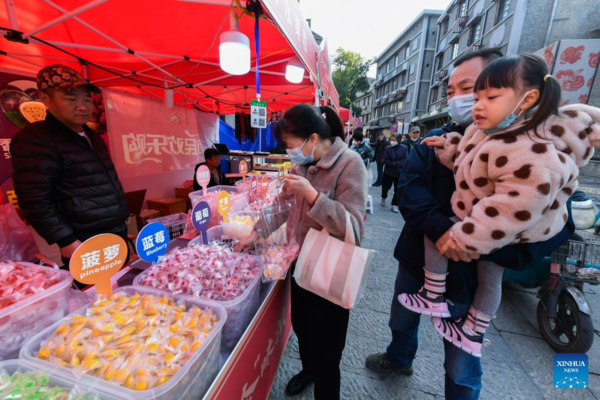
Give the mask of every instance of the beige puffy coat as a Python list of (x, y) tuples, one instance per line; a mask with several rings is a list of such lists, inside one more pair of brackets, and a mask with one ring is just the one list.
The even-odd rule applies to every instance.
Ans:
[(566, 202), (578, 185), (579, 168), (587, 163), (594, 153), (594, 147), (600, 147), (600, 109), (584, 105), (572, 105), (561, 108), (559, 116), (552, 117), (542, 126), (537, 129), (540, 138), (532, 131), (510, 137), (506, 131), (498, 134), (487, 134), (473, 125), (468, 128), (463, 138), (459, 133), (447, 133), (445, 147), (436, 151), (440, 162), (454, 171), (457, 189), (452, 198), (453, 211), (461, 221), (452, 227), (450, 235), (463, 251), (487, 254), (512, 243), (536, 242), (549, 239), (562, 230), (568, 218)]

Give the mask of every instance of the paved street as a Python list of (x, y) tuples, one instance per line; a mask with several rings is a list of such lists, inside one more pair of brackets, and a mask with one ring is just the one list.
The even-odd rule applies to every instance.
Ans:
[[(383, 351), (391, 337), (387, 324), (397, 266), (392, 252), (404, 222), (400, 215), (391, 213), (389, 207), (384, 208), (379, 205), (380, 188), (370, 188), (375, 204), (375, 215), (368, 214), (365, 247), (377, 250), (373, 271), (369, 281), (365, 298), (351, 313), (347, 342), (342, 362), (342, 396), (347, 399), (444, 399), (443, 343), (426, 317), (422, 317), (419, 351), (414, 364), (415, 374), (409, 377), (392, 374), (380, 374), (372, 372), (364, 366), (365, 358), (371, 353)], [(597, 338), (589, 353), (590, 389), (569, 390), (553, 389), (552, 372), (554, 351), (542, 340), (538, 331), (535, 314), (537, 303), (535, 291), (505, 289), (501, 307), (487, 337), (492, 343), (484, 352), (482, 360), (484, 373), (481, 399), (600, 399), (600, 339)], [(271, 400), (285, 399), (284, 388), (287, 382), (301, 367), (295, 336), (292, 334), (270, 397)], [(600, 308), (600, 287), (586, 287), (586, 297), (596, 311)], [(313, 399), (312, 389), (297, 399)], [(600, 318), (596, 313), (593, 317), (596, 328), (600, 328)]]

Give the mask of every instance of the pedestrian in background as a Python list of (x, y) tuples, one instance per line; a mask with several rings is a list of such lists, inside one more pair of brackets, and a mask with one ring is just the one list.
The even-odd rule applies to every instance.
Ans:
[(352, 138), (352, 145), (351, 149), (356, 152), (360, 155), (366, 168), (368, 168), (369, 162), (373, 160), (373, 153), (372, 149), (369, 145), (364, 142), (364, 136), (362, 132), (355, 132)]
[(409, 152), (406, 146), (399, 143), (400, 134), (394, 133), (390, 138), (390, 146), (386, 148), (383, 158), (383, 160), (385, 167), (383, 178), (382, 196), (381, 205), (385, 206), (388, 193), (393, 184), (394, 192), (392, 203), (392, 212), (397, 213), (399, 212), (396, 194), (396, 192), (401, 170), (407, 160)]
[(384, 134), (381, 130), (377, 135), (377, 140), (373, 147), (375, 151), (375, 159), (377, 166), (377, 179), (373, 186), (377, 187), (382, 185), (384, 174), (384, 153), (386, 149), (390, 146), (390, 141)]
[(403, 141), (402, 144), (406, 146), (408, 149), (409, 153), (411, 152), (414, 145), (416, 144), (420, 137), (421, 133), (420, 128), (417, 126), (413, 126), (415, 127), (412, 127), (409, 134), (409, 138)]

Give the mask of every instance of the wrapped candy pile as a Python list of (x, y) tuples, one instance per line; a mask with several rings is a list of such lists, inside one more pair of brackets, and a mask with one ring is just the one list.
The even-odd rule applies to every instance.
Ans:
[(258, 218), (250, 215), (235, 215), (229, 218), (228, 223), (222, 223), (222, 228), (224, 235), (232, 239), (241, 240), (246, 238), (252, 233), (255, 224)]
[(277, 193), (269, 193), (264, 197), (255, 196), (252, 200), (248, 207), (252, 211), (257, 212), (262, 211), (268, 207), (272, 205), (277, 197)]
[(12, 305), (19, 301), (35, 294), (41, 292), (58, 283), (62, 280), (61, 276), (55, 273), (50, 269), (45, 268), (25, 267), (19, 264), (11, 262), (0, 263), (0, 310)]
[(170, 298), (147, 294), (135, 294), (131, 296), (123, 292), (117, 292), (108, 299), (96, 301), (87, 311), (85, 316), (75, 315), (59, 326), (48, 340), (43, 342), (38, 354), (39, 358), (67, 368), (72, 368), (75, 374), (86, 374), (118, 384), (130, 389), (142, 391), (162, 385), (172, 377), (204, 343), (218, 322), (211, 309), (202, 310), (195, 306), (188, 310), (183, 302), (176, 303)]
[(263, 250), (263, 260), (264, 264), (263, 275), (263, 282), (269, 282), (275, 280), (284, 280), (290, 265), (297, 256), (299, 251), (299, 246), (293, 242), (293, 244), (282, 246), (271, 245)]
[(23, 373), (17, 372), (11, 376), (3, 370), (0, 374), (0, 399), (19, 399), (52, 400), (96, 400), (101, 398), (96, 394), (91, 394), (84, 390), (77, 387), (70, 389), (50, 385), (50, 379), (47, 374), (41, 372), (33, 371)]
[(240, 296), (251, 284), (260, 271), (260, 266), (256, 260), (248, 256), (231, 252), (230, 248), (214, 245), (209, 246), (203, 245), (174, 250), (165, 256), (142, 277), (139, 284), (171, 292), (175, 294), (184, 294), (211, 300), (224, 301), (230, 301)]

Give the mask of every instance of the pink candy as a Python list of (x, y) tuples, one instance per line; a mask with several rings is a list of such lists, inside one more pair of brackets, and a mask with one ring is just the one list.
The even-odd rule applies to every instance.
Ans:
[(281, 280), (285, 279), (288, 270), (291, 264), (298, 255), (299, 250), (299, 246), (294, 243), (288, 246), (271, 246), (266, 249), (264, 256), (263, 282), (269, 282), (275, 280)]
[(201, 245), (182, 249), (176, 249), (164, 257), (143, 276), (140, 284), (163, 290), (167, 290), (175, 294), (185, 294), (207, 299), (221, 301), (227, 301), (235, 299), (245, 291), (260, 271), (260, 266), (254, 258), (241, 254), (234, 253), (227, 247)]
[(266, 197), (255, 197), (251, 203), (249, 205), (249, 209), (255, 212), (260, 211), (262, 211), (268, 207), (272, 205), (277, 197), (277, 193), (268, 193)]
[(61, 277), (44, 268), (26, 267), (16, 263), (9, 262), (7, 263), (0, 263), (0, 310), (5, 308), (23, 299), (45, 290), (61, 281)]

